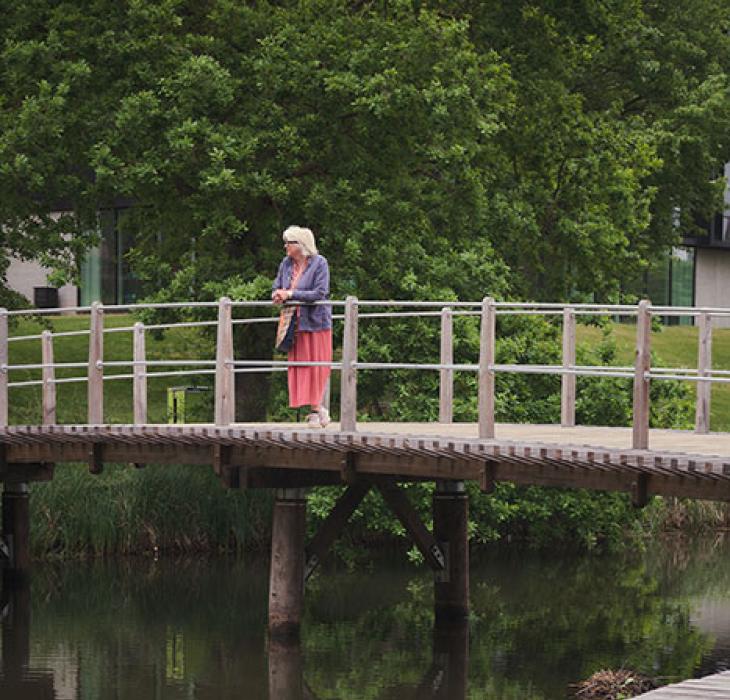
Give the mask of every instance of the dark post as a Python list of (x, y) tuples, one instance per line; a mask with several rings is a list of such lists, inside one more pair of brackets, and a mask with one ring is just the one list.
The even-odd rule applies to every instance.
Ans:
[(446, 569), (442, 572), (436, 572), (434, 589), (435, 621), (436, 626), (466, 618), (469, 610), (469, 558), (467, 526), (468, 522), (468, 498), (462, 481), (445, 481), (436, 483), (433, 500), (434, 537), (441, 543), (446, 554)]
[(305, 489), (277, 489), (273, 513), (272, 549), (271, 554), (269, 600), (269, 631), (271, 640), (286, 643), (298, 642), (303, 605), (304, 581), (306, 495)]
[(2, 501), (2, 535), (9, 552), (9, 561), (8, 568), (12, 576), (20, 579), (26, 577), (30, 567), (30, 531), (29, 498), (28, 484), (23, 482), (17, 483), (6, 483), (3, 488)]

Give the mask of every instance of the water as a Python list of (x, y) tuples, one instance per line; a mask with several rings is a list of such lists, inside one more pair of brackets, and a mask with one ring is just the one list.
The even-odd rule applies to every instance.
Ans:
[(473, 561), (471, 588), (473, 614), (469, 626), (433, 633), (432, 589), (428, 572), (401, 562), (376, 562), (371, 570), (352, 573), (330, 568), (308, 584), (301, 648), (268, 647), (266, 637), (267, 576), (266, 563), (146, 560), (36, 567), (30, 589), (5, 597), (0, 672), (1, 700), (174, 699), (269, 699), (283, 700), (448, 698), (541, 699), (566, 698), (569, 686), (601, 668), (628, 667), (673, 681), (730, 667), (730, 548), (725, 542), (658, 544), (642, 555), (620, 558), (537, 555), (506, 548)]

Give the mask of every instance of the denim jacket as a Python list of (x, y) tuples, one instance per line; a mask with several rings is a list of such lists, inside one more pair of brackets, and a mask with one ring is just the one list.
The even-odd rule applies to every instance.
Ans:
[[(326, 258), (320, 255), (309, 257), (307, 266), (301, 275), (292, 295), (292, 301), (311, 302), (329, 299), (329, 270)], [(298, 330), (303, 331), (316, 331), (330, 329), (332, 325), (332, 311), (330, 305), (301, 305), (300, 310)], [(290, 289), (293, 267), (293, 260), (287, 256), (281, 261), (275, 281), (272, 286), (272, 294), (277, 289)]]

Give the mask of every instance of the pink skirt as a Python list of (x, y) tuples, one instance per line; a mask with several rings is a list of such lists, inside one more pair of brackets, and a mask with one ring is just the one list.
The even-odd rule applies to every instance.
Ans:
[[(290, 407), (298, 407), (306, 405), (319, 406), (322, 400), (327, 380), (332, 369), (328, 366), (313, 366), (311, 367), (288, 367), (289, 403)], [(293, 347), (288, 354), (288, 361), (309, 362), (332, 362), (332, 333), (331, 329), (317, 331), (297, 331)]]

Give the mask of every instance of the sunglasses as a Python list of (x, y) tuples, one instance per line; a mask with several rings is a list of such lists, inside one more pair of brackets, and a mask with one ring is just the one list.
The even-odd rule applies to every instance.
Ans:
[(284, 243), (285, 247), (287, 245), (296, 245), (300, 243), (297, 241), (293, 241), (289, 240), (291, 241), (285, 241)]

